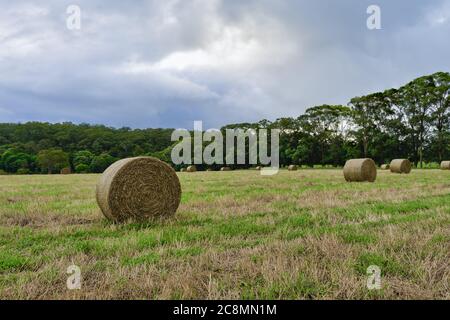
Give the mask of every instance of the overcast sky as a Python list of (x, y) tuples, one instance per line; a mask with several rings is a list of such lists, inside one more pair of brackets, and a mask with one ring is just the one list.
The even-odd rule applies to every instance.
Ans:
[[(308, 107), (323, 104), (346, 104), (350, 98), (390, 87), (396, 87), (418, 76), (450, 69), (450, 0), (310, 0), (196, 0), (120, 1), (102, 0), (68, 1), (54, 0), (40, 1), (0, 0), (0, 122), (48, 121), (53, 122), (65, 121), (95, 123), (114, 126), (192, 128), (194, 120), (203, 120), (205, 128), (219, 127), (225, 124), (300, 115)], [(382, 30), (369, 30), (366, 25), (367, 7), (373, 3), (381, 8)], [(81, 30), (69, 30), (66, 25), (68, 5), (77, 4), (81, 10)]]

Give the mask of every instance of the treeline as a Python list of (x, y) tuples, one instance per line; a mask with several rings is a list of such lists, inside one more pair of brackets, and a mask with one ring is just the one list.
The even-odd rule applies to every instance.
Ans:
[[(305, 113), (296, 118), (280, 118), (273, 122), (263, 120), (257, 123), (243, 123), (229, 125), (221, 129), (233, 128), (254, 129), (280, 129), (280, 164), (284, 166), (292, 164), (312, 166), (316, 165), (329, 166), (343, 166), (347, 159), (369, 157), (373, 159), (379, 164), (388, 163), (395, 158), (409, 158), (417, 167), (424, 167), (424, 163), (438, 162), (450, 159), (450, 73), (439, 72), (434, 74), (418, 78), (399, 88), (386, 90), (351, 99), (347, 105), (327, 105), (317, 106), (307, 109)], [(166, 152), (164, 159), (169, 159), (170, 154)]]
[[(310, 108), (302, 115), (296, 118), (280, 118), (273, 122), (266, 120), (255, 123), (245, 123), (226, 125), (222, 130), (233, 128), (252, 129), (280, 129), (280, 165), (298, 164), (312, 166), (316, 164), (338, 166), (343, 165), (348, 158), (370, 157), (380, 164), (386, 163), (395, 158), (408, 158), (420, 167), (425, 162), (437, 162), (450, 158), (450, 73), (439, 72), (434, 74), (418, 78), (401, 87), (354, 98), (346, 105), (323, 105)], [(54, 124), (33, 122), (24, 124), (0, 124), (0, 170), (13, 173), (58, 172), (61, 168), (70, 167), (76, 172), (102, 172), (105, 168), (118, 159), (132, 156), (151, 155), (170, 162), (170, 154), (173, 144), (170, 139), (173, 129), (158, 129), (132, 130), (128, 128), (117, 129), (84, 124), (76, 125), (70, 123)]]
[(82, 124), (78, 125), (70, 123), (56, 124), (33, 122), (22, 124), (0, 124), (0, 170), (10, 173), (57, 173), (63, 168), (70, 167), (74, 172), (85, 173), (96, 173), (101, 172), (112, 163), (121, 158), (143, 155), (150, 155), (166, 148), (172, 143), (170, 139), (172, 131), (171, 129), (147, 129), (143, 130), (126, 128), (117, 129), (99, 125)]
[(391, 89), (351, 99), (347, 106), (333, 106), (327, 105), (310, 108), (302, 115), (297, 118), (282, 118), (269, 125), (282, 130), (280, 146), (282, 163), (305, 164), (309, 165), (318, 164), (343, 165), (348, 158), (370, 157), (380, 164), (387, 163), (394, 158), (408, 158), (421, 168), (425, 162), (438, 162), (444, 159), (450, 159), (450, 73), (439, 72), (434, 74), (418, 78), (397, 89)]

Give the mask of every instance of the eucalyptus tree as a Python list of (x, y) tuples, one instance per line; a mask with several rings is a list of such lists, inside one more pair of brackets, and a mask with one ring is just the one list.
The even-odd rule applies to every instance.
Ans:
[(363, 157), (369, 157), (369, 148), (374, 139), (376, 134), (381, 131), (379, 123), (383, 120), (383, 93), (375, 93), (366, 96), (356, 97), (350, 100), (349, 105), (351, 109), (351, 114), (352, 120), (355, 126), (354, 130), (354, 134), (357, 140), (361, 143), (363, 150)]
[(421, 168), (423, 167), (423, 153), (425, 142), (430, 136), (432, 125), (432, 116), (435, 97), (434, 93), (436, 89), (433, 78), (432, 76), (423, 76), (412, 81), (398, 90), (402, 109), (404, 116), (404, 120), (408, 128), (413, 148), (414, 159), (418, 162)]
[(332, 155), (327, 156), (327, 152), (333, 143), (337, 143), (342, 144), (343, 140), (344, 132), (343, 128), (348, 121), (350, 115), (350, 111), (348, 107), (340, 105), (322, 105), (307, 109), (304, 115), (301, 115), (298, 119), (302, 131), (309, 140), (311, 148), (309, 151), (315, 153), (316, 149), (321, 157), (313, 157), (316, 163), (326, 164), (327, 160), (331, 160), (333, 162), (338, 159)]
[(432, 115), (431, 113), (432, 121), (436, 134), (435, 140), (438, 157), (439, 160), (442, 161), (446, 152), (448, 149), (450, 141), (450, 73), (439, 72), (432, 75), (431, 76), (434, 82), (433, 93), (432, 91), (433, 98), (432, 100), (433, 104)]

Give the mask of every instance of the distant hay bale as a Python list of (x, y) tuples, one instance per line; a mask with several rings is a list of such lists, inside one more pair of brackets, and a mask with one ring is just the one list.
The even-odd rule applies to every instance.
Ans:
[(381, 165), (381, 170), (389, 170), (390, 166), (389, 164), (385, 164)]
[(186, 168), (182, 168), (181, 167), (180, 172), (186, 172)]
[(181, 188), (179, 180), (174, 170), (166, 163), (158, 159), (151, 157), (137, 157), (117, 161), (105, 170), (98, 183), (96, 193), (97, 202), (105, 216), (109, 219), (118, 222), (124, 221), (130, 219), (142, 220), (160, 217), (170, 217), (174, 215), (179, 205), (181, 197)]
[(188, 166), (186, 170), (188, 172), (197, 172), (197, 169), (195, 165), (190, 165), (192, 166)]
[(298, 169), (297, 165), (289, 165), (288, 170), (291, 171), (297, 171)]
[(408, 174), (411, 172), (412, 166), (409, 160), (407, 159), (394, 159), (396, 160), (392, 160), (390, 164), (390, 171), (393, 173), (398, 173), (402, 174), (403, 173)]
[(231, 171), (231, 168), (229, 167), (223, 167), (219, 170), (222, 171)]
[(209, 172), (214, 171), (210, 168), (209, 168), (205, 171)]
[(444, 170), (450, 170), (450, 161), (442, 161), (441, 164), (441, 169)]
[(364, 159), (352, 159), (347, 161), (343, 169), (344, 173), (345, 180), (349, 182), (365, 182), (363, 181), (373, 182), (376, 180), (377, 174), (377, 170), (375, 162), (372, 159), (366, 158)]
[(70, 167), (66, 167), (60, 170), (60, 174), (67, 175), (67, 174), (71, 174), (72, 172)]
[(260, 171), (262, 167), (260, 166), (258, 166), (254, 169)]

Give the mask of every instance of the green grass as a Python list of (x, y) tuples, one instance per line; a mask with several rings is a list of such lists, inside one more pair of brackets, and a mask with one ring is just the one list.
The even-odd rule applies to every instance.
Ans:
[[(327, 299), (331, 298), (346, 299), (449, 299), (450, 267), (450, 172), (435, 170), (415, 170), (409, 175), (396, 175), (380, 170), (376, 183), (345, 183), (340, 170), (310, 170), (283, 171), (272, 177), (262, 176), (256, 171), (179, 173), (183, 192), (181, 204), (175, 219), (142, 223), (113, 224), (104, 219), (95, 201), (95, 186), (99, 175), (35, 176), (0, 176), (0, 299), (84, 299), (88, 298), (145, 299), (181, 298), (186, 299)], [(66, 269), (72, 263), (82, 268), (82, 290), (71, 291), (66, 288)], [(376, 292), (366, 289), (367, 269), (371, 264), (381, 267), (383, 288)]]

